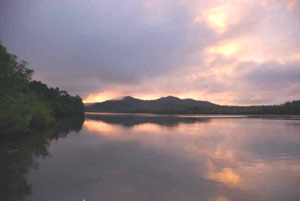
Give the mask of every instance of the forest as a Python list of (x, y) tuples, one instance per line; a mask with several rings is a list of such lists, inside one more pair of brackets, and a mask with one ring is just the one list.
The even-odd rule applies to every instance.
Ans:
[(18, 59), (16, 55), (10, 54), (4, 46), (0, 42), (0, 124), (1, 136), (16, 134), (22, 134), (27, 133), (32, 129), (39, 129), (54, 126), (61, 119), (67, 117), (84, 118), (84, 107), (82, 100), (79, 96), (71, 96), (65, 91), (63, 91), (58, 88), (52, 88), (41, 82), (33, 80), (32, 77), (34, 71), (27, 67), (27, 62)]

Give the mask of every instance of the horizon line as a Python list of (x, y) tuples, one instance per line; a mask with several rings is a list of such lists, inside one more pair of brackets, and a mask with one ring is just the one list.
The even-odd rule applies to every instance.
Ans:
[(250, 106), (265, 106), (280, 105), (284, 104), (288, 102), (297, 101), (297, 99), (293, 100), (288, 100), (280, 103), (274, 104), (252, 104), (254, 105), (246, 104), (237, 104), (233, 105), (229, 104), (229, 105), (224, 104), (220, 104), (206, 100), (202, 100), (191, 98), (182, 98), (175, 96), (171, 95), (163, 96), (155, 98), (150, 99), (136, 98), (135, 96), (127, 95), (125, 96), (119, 97), (105, 100), (103, 101), (94, 101), (92, 102), (83, 100), (83, 102), (85, 105), (88, 104), (92, 104), (103, 103), (107, 101), (115, 101), (122, 100), (127, 97), (128, 97), (139, 100), (146, 101), (152, 101), (159, 100), (159, 99), (171, 97), (176, 98), (182, 100), (191, 100), (198, 101), (207, 102), (221, 106), (241, 106), (245, 107)]

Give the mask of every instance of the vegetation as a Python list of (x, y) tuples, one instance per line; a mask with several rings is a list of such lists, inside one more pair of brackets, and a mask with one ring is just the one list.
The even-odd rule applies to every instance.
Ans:
[(24, 61), (19, 61), (16, 55), (8, 53), (5, 47), (0, 42), (0, 126), (1, 134), (4, 135), (15, 133), (26, 133), (32, 128), (42, 128), (52, 126), (61, 118), (67, 116), (83, 116), (84, 112), (84, 106), (80, 97), (78, 96), (75, 97), (71, 96), (65, 91), (61, 91), (57, 88), (49, 88), (47, 85), (37, 81), (32, 81), (33, 70), (26, 67), (27, 63)]
[(132, 97), (125, 97), (121, 100), (113, 100), (107, 101), (100, 103), (91, 104), (86, 107), (86, 111), (93, 112), (105, 112), (128, 113), (147, 113), (170, 114), (248, 114), (255, 115), (253, 114), (266, 115), (300, 115), (300, 101), (287, 102), (287, 103), (280, 105), (258, 106), (226, 106), (214, 104), (206, 101), (198, 101), (190, 99), (181, 99), (171, 96), (166, 97), (155, 100), (142, 100), (136, 99)]

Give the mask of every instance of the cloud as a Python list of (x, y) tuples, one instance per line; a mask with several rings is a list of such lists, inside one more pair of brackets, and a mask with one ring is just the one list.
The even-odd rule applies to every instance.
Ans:
[[(149, 0), (145, 1), (131, 0), (125, 1), (117, 0), (109, 1), (57, 0), (49, 1), (31, 0), (25, 1), (8, 0), (0, 2), (0, 38), (9, 51), (16, 53), (22, 59), (27, 60), (36, 71), (35, 77), (42, 80), (52, 86), (57, 86), (68, 91), (72, 94), (78, 94), (90, 101), (97, 101), (128, 95), (134, 95), (141, 98), (153, 98), (165, 95), (174, 95), (208, 100), (224, 104), (272, 103), (296, 98), (300, 91), (297, 79), (300, 56), (299, 2), (292, 0), (287, 2), (278, 0), (234, 0), (224, 1), (218, 0), (208, 1), (196, 0), (186, 1), (164, 0)], [(277, 89), (282, 90), (279, 96)]]
[(281, 88), (284, 88), (295, 85), (299, 85), (300, 87), (300, 60), (299, 62), (289, 63), (283, 64), (275, 62), (264, 63), (256, 66), (256, 68), (250, 73), (246, 75), (246, 80), (251, 83), (252, 83), (262, 89), (266, 89), (277, 90)]

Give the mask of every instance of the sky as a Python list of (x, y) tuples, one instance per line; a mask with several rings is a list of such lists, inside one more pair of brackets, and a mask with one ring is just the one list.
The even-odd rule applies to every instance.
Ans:
[(276, 104), (300, 98), (300, 1), (294, 0), (143, 0), (0, 0), (0, 39), (3, 45), (7, 47), (8, 51), (27, 61), (29, 67), (35, 70), (34, 79), (40, 80), (52, 87), (57, 86), (73, 95), (80, 95), (85, 102), (99, 102), (128, 95), (143, 99), (153, 99), (170, 95), (182, 98), (191, 98), (210, 101), (218, 104), (241, 105)]

